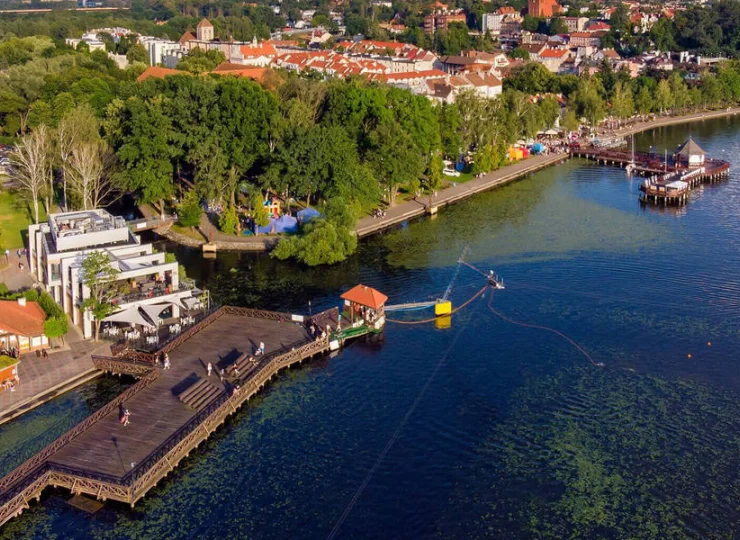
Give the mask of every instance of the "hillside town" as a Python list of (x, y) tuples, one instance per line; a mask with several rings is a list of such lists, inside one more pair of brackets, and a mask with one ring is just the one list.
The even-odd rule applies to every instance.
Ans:
[[(348, 35), (341, 10), (330, 11), (331, 30), (317, 23), (316, 10), (302, 10), (300, 20), (291, 20), (268, 39), (242, 41), (216, 39), (212, 22), (205, 18), (176, 41), (136, 34), (136, 41), (146, 49), (149, 68), (140, 76), (140, 80), (178, 73), (180, 61), (195, 49), (221, 52), (227, 60), (211, 71), (217, 74), (229, 74), (261, 80), (266, 69), (273, 68), (328, 78), (346, 78), (356, 76), (410, 90), (435, 102), (452, 103), (461, 91), (472, 90), (482, 97), (495, 98), (501, 94), (504, 81), (514, 69), (528, 63), (538, 63), (554, 74), (583, 76), (598, 73), (607, 64), (612, 71), (622, 71), (634, 78), (654, 70), (668, 72), (681, 68), (688, 72), (686, 77), (697, 81), (704, 70), (726, 59), (676, 51), (661, 51), (656, 47), (628, 57), (621, 56), (614, 46), (610, 23), (618, 8), (610, 5), (598, 10), (598, 17), (564, 16), (574, 10), (553, 0), (530, 0), (521, 12), (507, 5), (482, 15), (479, 28), (468, 27), (469, 14), (460, 9), (452, 9), (438, 1), (433, 12), (423, 18), (423, 32), (431, 35), (456, 27), (496, 45), (488, 50), (464, 49), (455, 54), (444, 55), (395, 38), (408, 30), (397, 14), (389, 24), (380, 25), (394, 40), (366, 39), (362, 34)], [(662, 21), (671, 21), (683, 7), (672, 3), (658, 5), (630, 2), (621, 4), (628, 29), (635, 35), (646, 35)], [(110, 35), (115, 40), (135, 34), (124, 28), (100, 28), (86, 33), (79, 39), (67, 39), (68, 45), (77, 46), (83, 41), (91, 50), (106, 50), (100, 34)], [(391, 2), (373, 2), (388, 9)], [(532, 20), (538, 27), (532, 30)]]

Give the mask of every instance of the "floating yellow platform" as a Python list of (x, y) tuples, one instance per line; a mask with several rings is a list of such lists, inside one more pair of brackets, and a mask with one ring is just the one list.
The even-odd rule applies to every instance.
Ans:
[(439, 316), (450, 315), (452, 312), (452, 305), (450, 301), (440, 301), (435, 304), (435, 316)]

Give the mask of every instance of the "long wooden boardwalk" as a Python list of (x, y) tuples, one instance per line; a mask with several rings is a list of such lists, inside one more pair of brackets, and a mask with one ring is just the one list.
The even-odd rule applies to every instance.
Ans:
[[(121, 353), (122, 357), (93, 357), (96, 366), (107, 371), (130, 374), (141, 378), (138, 382), (5, 477), (0, 480), (0, 525), (21, 513), (32, 499), (39, 500), (42, 492), (48, 486), (65, 487), (75, 494), (87, 494), (104, 501), (110, 499), (133, 505), (170, 472), (247, 400), (257, 393), (278, 371), (329, 350), (329, 339), (313, 339), (307, 330), (309, 324), (336, 326), (338, 311), (333, 309), (306, 320), (289, 314), (230, 307), (224, 307), (215, 312), (161, 349), (158, 354), (168, 353), (172, 368), (166, 369), (155, 361), (155, 355)], [(120, 412), (124, 407), (131, 412), (131, 423), (126, 427), (119, 422)], [(253, 356), (261, 341), (265, 346), (265, 355)], [(214, 373), (209, 377), (205, 368), (210, 361)], [(218, 376), (222, 368), (226, 372), (223, 380)]]

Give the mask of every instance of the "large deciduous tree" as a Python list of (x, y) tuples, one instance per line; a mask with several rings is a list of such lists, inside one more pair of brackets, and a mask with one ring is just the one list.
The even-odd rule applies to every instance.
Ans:
[(108, 252), (96, 251), (86, 255), (82, 262), (81, 269), (81, 276), (83, 284), (89, 291), (89, 296), (82, 302), (82, 307), (90, 312), (95, 322), (95, 340), (99, 340), (99, 331), (102, 320), (115, 311), (115, 307), (112, 302), (115, 298), (124, 292), (124, 286), (116, 281), (119, 271), (112, 266)]
[(10, 158), (15, 170), (15, 176), (19, 183), (23, 192), (29, 197), (33, 206), (35, 223), (39, 223), (39, 200), (47, 193), (49, 179), (52, 173), (51, 164), (51, 153), (52, 149), (50, 131), (45, 125), (41, 125), (29, 134), (24, 136), (10, 153)]

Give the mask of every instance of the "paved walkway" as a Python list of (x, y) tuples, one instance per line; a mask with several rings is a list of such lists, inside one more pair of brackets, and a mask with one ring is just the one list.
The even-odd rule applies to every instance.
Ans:
[[(28, 271), (28, 260), (26, 255), (18, 256), (16, 250), (12, 250), (7, 258), (4, 252), (0, 253), (0, 279), (0, 283), (4, 283), (12, 293), (13, 292), (27, 289), (34, 286), (34, 281), (32, 276)], [(21, 261), (25, 269), (21, 271), (18, 265)]]
[(91, 354), (111, 356), (109, 344), (83, 340), (74, 326), (70, 324), (70, 332), (66, 348), (57, 352), (50, 352), (48, 358), (36, 357), (35, 353), (22, 355), (19, 370), (20, 382), (14, 392), (6, 391), (0, 392), (0, 424), (18, 416), (100, 374), (92, 363)]
[[(569, 158), (567, 154), (548, 154), (530, 157), (470, 181), (452, 186), (440, 191), (432, 199), (431, 203), (434, 208), (447, 205), (469, 197), (475, 194), (509, 182), (535, 171)], [(418, 199), (399, 204), (386, 210), (386, 214), (384, 218), (365, 217), (360, 220), (357, 227), (357, 234), (361, 237), (369, 235), (412, 218), (423, 215), (429, 202), (429, 197), (425, 196)]]

